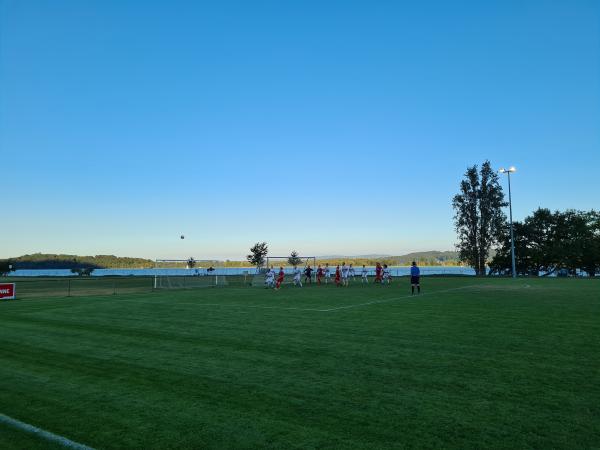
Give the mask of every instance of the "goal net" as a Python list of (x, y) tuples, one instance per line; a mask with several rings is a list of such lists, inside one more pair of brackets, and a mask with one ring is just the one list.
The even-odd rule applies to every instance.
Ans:
[(309, 266), (312, 270), (311, 277), (311, 281), (316, 281), (316, 257), (312, 256), (297, 256), (295, 260), (292, 260), (290, 256), (283, 257), (275, 256), (270, 256), (266, 258), (266, 264), (257, 271), (252, 280), (252, 286), (257, 287), (266, 287), (266, 277), (267, 271), (271, 268), (274, 270), (276, 279), (282, 267), (285, 274), (283, 284), (292, 284), (294, 265), (302, 271), (302, 277), (303, 283), (306, 277), (305, 271)]
[(190, 289), (206, 287), (226, 286), (228, 283), (226, 276), (214, 274), (216, 272), (211, 266), (203, 264), (203, 260), (195, 260), (193, 257), (186, 260), (172, 259), (161, 259), (155, 261), (154, 274), (154, 289)]

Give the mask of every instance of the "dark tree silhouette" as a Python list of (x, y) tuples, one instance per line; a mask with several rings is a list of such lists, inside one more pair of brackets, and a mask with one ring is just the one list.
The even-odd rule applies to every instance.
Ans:
[(460, 185), (460, 192), (454, 196), (453, 201), (455, 227), (457, 232), (459, 241), (457, 245), (460, 260), (465, 262), (474, 268), (477, 275), (484, 275), (486, 270), (486, 262), (492, 245), (496, 243), (507, 219), (501, 208), (508, 204), (504, 201), (504, 196), (497, 175), (492, 169), (489, 161), (485, 161), (478, 173), (476, 165), (468, 168)]
[(302, 259), (298, 256), (298, 252), (294, 250), (294, 252), (293, 250), (288, 258), (288, 263), (293, 266), (296, 266), (301, 264), (302, 263)]
[(249, 249), (251, 253), (247, 255), (247, 260), (258, 269), (265, 263), (265, 258), (268, 252), (268, 246), (266, 242), (257, 243)]

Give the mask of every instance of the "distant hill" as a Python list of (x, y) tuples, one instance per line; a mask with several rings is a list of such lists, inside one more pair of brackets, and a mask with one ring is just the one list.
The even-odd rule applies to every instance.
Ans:
[(125, 257), (119, 257), (112, 255), (83, 256), (63, 254), (48, 254), (36, 253), (34, 254), (21, 256), (9, 259), (15, 269), (58, 269), (91, 268), (97, 269), (106, 268), (147, 268), (154, 267), (154, 262), (148, 259)]
[(415, 252), (398, 256), (375, 254), (371, 255), (349, 256), (317, 257), (317, 261), (321, 263), (338, 264), (342, 262), (351, 263), (355, 265), (373, 265), (378, 262), (396, 266), (410, 265), (414, 260), (420, 265), (459, 265), (458, 257), (458, 253), (453, 251), (428, 251), (426, 252)]
[(452, 261), (458, 261), (458, 252), (452, 251), (428, 251), (424, 252), (417, 252), (409, 253), (404, 255), (392, 257), (396, 260), (406, 262), (406, 264), (410, 264), (413, 261), (435, 261), (441, 263)]

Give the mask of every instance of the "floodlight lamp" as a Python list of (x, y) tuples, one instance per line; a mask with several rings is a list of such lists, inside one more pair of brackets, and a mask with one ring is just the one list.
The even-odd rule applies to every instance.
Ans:
[(513, 166), (512, 166), (507, 170), (510, 172), (516, 172), (516, 168)]
[(500, 168), (498, 172), (500, 173), (504, 173), (507, 171), (503, 168)]

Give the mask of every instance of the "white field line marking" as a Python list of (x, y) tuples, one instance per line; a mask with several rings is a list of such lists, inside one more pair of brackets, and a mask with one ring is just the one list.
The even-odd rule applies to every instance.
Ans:
[(353, 308), (362, 306), (366, 306), (374, 304), (384, 303), (397, 300), (409, 298), (416, 298), (422, 296), (448, 292), (458, 290), (472, 288), (480, 285), (470, 285), (466, 286), (435, 291), (429, 291), (425, 293), (421, 294), (412, 295), (408, 295), (373, 301), (359, 304), (350, 305), (327, 309), (322, 310), (320, 311), (327, 312), (336, 311), (340, 310)]
[(33, 434), (41, 438), (51, 442), (57, 443), (67, 448), (79, 450), (94, 450), (93, 448), (70, 440), (66, 438), (41, 429), (29, 424), (20, 421), (0, 413), (0, 424), (4, 424), (28, 433)]
[[(472, 285), (464, 286), (434, 291), (429, 291), (422, 294), (408, 295), (384, 299), (363, 303), (324, 309), (271, 306), (253, 305), (231, 304), (215, 303), (211, 304), (191, 302), (178, 302), (171, 304), (171, 306), (182, 305), (209, 306), (231, 307), (244, 308), (256, 308), (263, 309), (286, 310), (307, 311), (320, 312), (331, 312), (376, 304), (389, 302), (409, 298), (421, 297), (423, 296), (449, 292), (459, 290), (476, 288), (487, 285), (483, 284), (474, 284)], [(525, 285), (521, 288), (529, 288), (529, 285)], [(131, 301), (137, 303), (141, 303), (143, 302)]]

